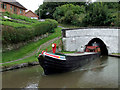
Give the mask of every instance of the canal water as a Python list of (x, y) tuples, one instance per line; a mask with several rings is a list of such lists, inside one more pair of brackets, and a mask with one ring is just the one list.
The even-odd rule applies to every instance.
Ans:
[(2, 83), (3, 88), (118, 88), (118, 58), (112, 57), (105, 57), (105, 56), (93, 61), (86, 65), (81, 68), (79, 68), (73, 71), (60, 74), (50, 75), (44, 75), (42, 68), (38, 65), (38, 66), (29, 67), (21, 69), (11, 71), (3, 72), (2, 77), (3, 78)]

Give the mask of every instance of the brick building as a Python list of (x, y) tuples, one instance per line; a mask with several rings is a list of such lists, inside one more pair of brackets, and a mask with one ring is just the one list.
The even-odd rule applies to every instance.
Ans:
[(32, 19), (38, 19), (39, 16), (34, 13), (30, 10), (29, 11), (25, 13), (25, 17), (26, 16)]
[(28, 10), (18, 2), (15, 0), (0, 0), (0, 12), (6, 12), (7, 11), (14, 14), (23, 15), (25, 16), (25, 10)]

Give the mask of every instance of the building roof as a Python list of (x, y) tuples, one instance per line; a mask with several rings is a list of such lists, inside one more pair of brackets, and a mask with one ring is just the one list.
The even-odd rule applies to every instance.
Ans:
[(16, 6), (25, 10), (27, 10), (25, 7), (15, 0), (0, 0), (1, 2), (8, 3), (12, 5)]
[(33, 13), (36, 17), (40, 17), (39, 16), (30, 10), (24, 14), (27, 14), (29, 12)]

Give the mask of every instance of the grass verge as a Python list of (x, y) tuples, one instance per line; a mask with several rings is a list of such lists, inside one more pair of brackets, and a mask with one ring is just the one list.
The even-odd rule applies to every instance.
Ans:
[(38, 56), (41, 52), (42, 51), (47, 49), (48, 52), (52, 50), (52, 46), (51, 48), (52, 43), (56, 43), (58, 46), (59, 44), (61, 40), (62, 39), (59, 39), (53, 42), (51, 42), (51, 44), (47, 47), (43, 48), (39, 51), (40, 52), (36, 54), (38, 55), (34, 55), (29, 57), (22, 60), (17, 61), (9, 63), (6, 63), (1, 66), (7, 66), (7, 67), (19, 64), (25, 63), (29, 63), (34, 62), (39, 60), (37, 58)]
[(46, 38), (40, 40), (36, 42), (33, 42), (29, 43), (26, 45), (22, 47), (17, 50), (13, 50), (5, 52), (2, 54), (2, 63), (3, 63), (15, 60), (21, 58), (22, 58), (27, 55), (28, 55), (32, 52), (36, 50), (40, 45), (44, 43), (57, 37), (61, 36), (61, 27), (60, 29), (59, 27), (55, 29), (55, 33), (53, 33)]
[(111, 53), (114, 55), (120, 55), (120, 53)]
[(67, 24), (60, 24), (59, 22), (58, 26), (61, 26), (65, 28), (80, 28), (80, 26), (76, 26)]

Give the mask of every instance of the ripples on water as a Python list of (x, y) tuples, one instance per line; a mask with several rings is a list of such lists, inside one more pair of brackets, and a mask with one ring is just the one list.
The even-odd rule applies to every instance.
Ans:
[(37, 66), (26, 68), (21, 69), (12, 71), (4, 72), (3, 75), (3, 88), (117, 88), (118, 86), (118, 58), (110, 57), (102, 57), (98, 59), (91, 62), (83, 67), (80, 68), (73, 71), (60, 74), (50, 75), (44, 75), (43, 70), (42, 71), (39, 65)]

